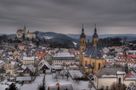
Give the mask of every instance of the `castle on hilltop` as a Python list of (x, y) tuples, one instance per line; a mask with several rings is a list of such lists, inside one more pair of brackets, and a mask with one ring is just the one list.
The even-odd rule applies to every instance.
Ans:
[(18, 29), (16, 33), (17, 38), (20, 39), (27, 39), (31, 40), (36, 38), (36, 34), (33, 32), (29, 32), (31, 31), (27, 30), (25, 26), (24, 27), (23, 29)]

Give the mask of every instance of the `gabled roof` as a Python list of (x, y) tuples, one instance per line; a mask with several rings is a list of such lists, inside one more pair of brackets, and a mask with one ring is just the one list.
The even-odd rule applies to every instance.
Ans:
[(32, 72), (36, 71), (35, 70), (35, 67), (32, 65), (22, 65), (22, 67), (21, 67), (23, 70), (28, 69)]
[(43, 60), (41, 60), (38, 65), (39, 66), (39, 70), (40, 69), (46, 66), (48, 69), (51, 68), (51, 67), (47, 61)]

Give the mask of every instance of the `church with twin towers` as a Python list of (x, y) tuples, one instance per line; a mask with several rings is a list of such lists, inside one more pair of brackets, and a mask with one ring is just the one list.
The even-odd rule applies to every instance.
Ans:
[[(81, 33), (80, 38), (80, 66), (82, 67), (80, 67), (84, 72), (85, 73), (89, 73), (87, 74), (91, 73), (95, 73), (99, 71), (99, 70), (105, 66), (106, 62), (103, 58), (102, 55), (102, 48), (99, 43), (99, 36), (98, 36), (96, 24), (95, 23), (94, 32), (92, 36), (92, 39), (91, 40), (87, 40), (86, 37), (84, 26), (82, 25)], [(90, 41), (92, 42), (89, 42)]]

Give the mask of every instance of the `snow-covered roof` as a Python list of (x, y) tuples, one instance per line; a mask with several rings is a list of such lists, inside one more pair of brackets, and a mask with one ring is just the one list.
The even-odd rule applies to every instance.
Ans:
[(78, 70), (70, 70), (69, 72), (72, 78), (79, 77), (79, 78), (83, 77), (83, 74)]
[(55, 90), (59, 85), (60, 90), (66, 90), (67, 87), (67, 90), (73, 90), (73, 88), (72, 83), (66, 82), (60, 82), (58, 83), (54, 82), (56, 83), (52, 83), (48, 85), (47, 86), (49, 90)]
[(33, 73), (35, 71), (35, 67), (32, 65), (28, 65), (25, 67), (29, 68)]
[(21, 66), (22, 69), (26, 69), (26, 66), (24, 65)]
[(55, 65), (51, 67), (54, 69), (62, 69), (62, 66), (58, 65)]
[(0, 60), (0, 64), (3, 63), (5, 62), (2, 60)]
[(125, 77), (125, 80), (136, 80), (136, 73), (132, 71), (130, 72), (128, 72)]
[(15, 61), (11, 61), (11, 64), (14, 65), (17, 63)]
[(68, 52), (60, 52), (56, 53), (53, 57), (74, 57), (74, 55)]
[(106, 78), (113, 77), (111, 78), (116, 78), (118, 76), (114, 75), (103, 75), (101, 77)]
[[(78, 83), (77, 85), (74, 81), (73, 83), (73, 80), (62, 79), (54, 80), (54, 79), (51, 74), (47, 74), (46, 77), (45, 81), (46, 79), (46, 85), (47, 87), (51, 85), (51, 86), (54, 85), (59, 82), (61, 84), (66, 84), (64, 85), (72, 84), (73, 88), (74, 89), (68, 88), (68, 90), (90, 90), (88, 86), (88, 83), (90, 82), (86, 81), (80, 81), (79, 85)], [(41, 75), (36, 77), (36, 78), (33, 82), (29, 84), (24, 84), (22, 87), (21, 85), (19, 89), (22, 90), (37, 90), (38, 87), (40, 87), (38, 86), (42, 84), (42, 81), (44, 76), (42, 73)], [(4, 90), (6, 89), (1, 89), (1, 84), (0, 86), (0, 90)], [(93, 87), (92, 90), (95, 90)], [(52, 89), (53, 88), (49, 89), (52, 90)], [(63, 89), (64, 90), (67, 88)], [(54, 88), (53, 90), (55, 90)]]
[(16, 77), (16, 81), (31, 81), (31, 77)]
[(118, 76), (119, 75), (122, 75), (127, 74), (125, 72), (121, 71), (117, 71)]
[(51, 67), (47, 61), (43, 60), (42, 59), (38, 65), (39, 65), (39, 68), (42, 68), (45, 64), (48, 68), (52, 68)]
[(35, 60), (35, 57), (23, 57), (23, 60)]
[(32, 65), (22, 65), (21, 68), (25, 70), (27, 68), (31, 70), (33, 73), (35, 71), (35, 67)]

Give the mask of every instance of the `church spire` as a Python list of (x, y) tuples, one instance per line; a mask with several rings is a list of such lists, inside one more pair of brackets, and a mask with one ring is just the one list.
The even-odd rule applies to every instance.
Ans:
[(95, 26), (94, 31), (93, 38), (98, 38), (97, 30), (96, 25), (95, 23)]
[(84, 25), (82, 23), (82, 33), (84, 33)]
[(94, 33), (92, 39), (93, 46), (96, 47), (98, 43), (98, 37), (96, 25), (95, 23)]
[(80, 38), (85, 38), (86, 36), (84, 32), (84, 25), (82, 23), (82, 32), (80, 36)]
[(85, 51), (86, 47), (86, 36), (84, 32), (84, 25), (82, 23), (82, 30), (81, 28), (82, 31), (80, 37), (80, 52), (81, 52)]
[(97, 33), (97, 30), (96, 25), (95, 23), (94, 33)]

